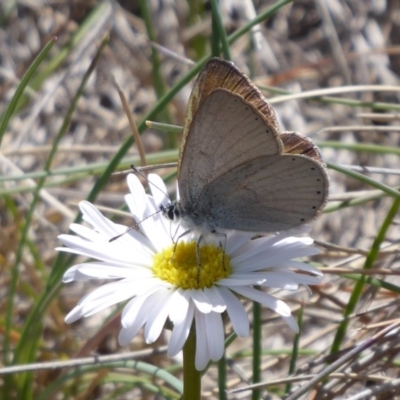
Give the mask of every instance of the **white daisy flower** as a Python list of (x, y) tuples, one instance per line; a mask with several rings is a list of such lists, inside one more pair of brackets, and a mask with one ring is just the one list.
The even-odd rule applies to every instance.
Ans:
[[(136, 221), (140, 222), (139, 231), (131, 230), (127, 232), (127, 227), (113, 222), (105, 217), (91, 204), (85, 201), (79, 203), (83, 218), (93, 229), (73, 223), (70, 228), (77, 235), (60, 235), (59, 239), (66, 247), (57, 249), (99, 260), (75, 265), (66, 272), (63, 279), (64, 283), (94, 279), (108, 279), (113, 282), (101, 286), (82, 298), (66, 318), (66, 323), (72, 323), (82, 317), (88, 317), (99, 311), (123, 301), (128, 301), (123, 310), (121, 319), (122, 329), (119, 335), (119, 343), (126, 346), (144, 327), (144, 336), (147, 344), (157, 340), (167, 320), (172, 321), (172, 330), (168, 348), (168, 356), (175, 356), (183, 347), (188, 336), (193, 320), (195, 321), (197, 344), (195, 362), (197, 370), (203, 370), (209, 361), (218, 361), (224, 354), (224, 332), (222, 313), (226, 312), (237, 335), (243, 337), (249, 334), (249, 322), (247, 314), (239, 298), (243, 297), (258, 302), (279, 314), (294, 331), (298, 332), (298, 326), (288, 305), (260, 288), (270, 288), (294, 290), (300, 285), (313, 285), (319, 283), (320, 272), (309, 265), (292, 259), (317, 254), (318, 250), (310, 237), (294, 237), (292, 232), (262, 237), (252, 240), (253, 234), (248, 232), (226, 231), (226, 243), (221, 244), (221, 237), (210, 234), (200, 247), (200, 267), (196, 254), (197, 236), (192, 233), (182, 236), (175, 244), (173, 238), (178, 238), (184, 231), (181, 227), (167, 219), (160, 211), (160, 203), (167, 207), (166, 189), (162, 179), (156, 175), (149, 175), (153, 190), (153, 196), (148, 195), (135, 175), (128, 175), (128, 183), (131, 193), (126, 196), (126, 201)], [(295, 234), (304, 233), (308, 228), (296, 229)], [(109, 241), (122, 234), (117, 240)]]

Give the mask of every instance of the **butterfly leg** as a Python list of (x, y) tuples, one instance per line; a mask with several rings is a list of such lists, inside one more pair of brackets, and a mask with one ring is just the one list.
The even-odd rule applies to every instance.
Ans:
[(200, 245), (203, 240), (204, 236), (201, 233), (197, 241), (196, 248), (196, 255), (199, 269), (201, 266), (200, 249)]
[(220, 240), (219, 245), (223, 250), (223, 255), (222, 262), (224, 270), (225, 270), (225, 252), (226, 248), (227, 234), (214, 231), (212, 232), (215, 236), (223, 238), (224, 244), (223, 246), (221, 241)]
[(174, 257), (179, 240), (183, 237), (191, 232), (191, 230), (189, 229), (187, 230), (178, 236), (176, 242), (174, 244), (174, 249), (173, 254), (171, 258), (171, 262), (173, 262)]
[(198, 265), (197, 278), (198, 284), (200, 281), (200, 270), (201, 266), (200, 249), (200, 245), (204, 237), (202, 232), (197, 240), (196, 249), (196, 254)]

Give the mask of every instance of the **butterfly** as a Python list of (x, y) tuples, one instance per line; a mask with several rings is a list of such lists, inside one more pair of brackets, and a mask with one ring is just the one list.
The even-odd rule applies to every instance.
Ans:
[(291, 229), (310, 221), (319, 215), (327, 201), (329, 181), (325, 165), (319, 151), (310, 139), (296, 132), (280, 132), (276, 116), (271, 105), (245, 74), (232, 63), (218, 58), (212, 58), (204, 65), (194, 84), (188, 104), (178, 166), (178, 183), (180, 199), (163, 209), (170, 219), (179, 219), (189, 231), (216, 232), (221, 228), (264, 233)]

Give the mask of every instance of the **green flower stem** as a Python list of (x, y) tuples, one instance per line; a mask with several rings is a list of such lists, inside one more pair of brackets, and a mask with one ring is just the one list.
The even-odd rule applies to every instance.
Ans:
[(226, 400), (228, 399), (226, 391), (227, 373), (227, 364), (225, 354), (224, 355), (219, 361), (218, 364), (218, 385), (219, 395), (218, 399), (221, 400)]
[[(261, 335), (262, 326), (261, 309), (261, 305), (255, 301), (253, 304), (253, 374), (252, 383), (255, 384), (261, 382), (261, 358), (262, 354)], [(261, 391), (258, 389), (254, 389), (252, 393), (252, 400), (259, 400), (261, 397)]]
[(183, 400), (200, 400), (201, 396), (201, 375), (200, 371), (197, 371), (195, 367), (196, 339), (195, 324), (193, 323), (187, 340), (183, 348), (183, 382), (184, 386), (183, 393)]

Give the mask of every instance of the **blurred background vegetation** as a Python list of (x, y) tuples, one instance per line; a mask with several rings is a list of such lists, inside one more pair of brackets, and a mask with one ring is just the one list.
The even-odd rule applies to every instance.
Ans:
[[(139, 129), (149, 164), (177, 161), (180, 137), (173, 129), (162, 131), (145, 127), (146, 120), (182, 126), (192, 80), (207, 57), (218, 48), (246, 73), (273, 103), (283, 130), (296, 130), (314, 139), (328, 164), (331, 181), (330, 198), (324, 214), (315, 222), (312, 233), (322, 252), (311, 261), (326, 273), (322, 283), (310, 296), (305, 289), (292, 293), (274, 293), (289, 302), (295, 316), (301, 317), (302, 332), (298, 338), (271, 311), (263, 310), (263, 353), (259, 367), (263, 391), (230, 393), (230, 399), (259, 398), (301, 398), (298, 389), (313, 377), (317, 380), (307, 398), (325, 399), (400, 398), (398, 333), (379, 337), (381, 330), (399, 318), (399, 187), (400, 3), (396, 0), (279, 0), (247, 0), (193, 1), (176, 0), (92, 1), (3, 0), (0, 4), (0, 291), (2, 354), (0, 399), (89, 399), (180, 398), (181, 360), (165, 357), (166, 336), (150, 347), (138, 336), (127, 349), (117, 344), (120, 307), (67, 326), (63, 319), (84, 293), (99, 285), (90, 283), (61, 286), (60, 280), (64, 271), (79, 260), (67, 255), (56, 255), (57, 235), (67, 232), (70, 222), (79, 221), (77, 203), (88, 198), (108, 216), (130, 225), (132, 220), (116, 215), (115, 210), (124, 208), (125, 175), (110, 175), (115, 171), (141, 164), (116, 86), (121, 87)], [(203, 379), (204, 398), (225, 398), (216, 390), (218, 379), (224, 379), (228, 391), (248, 386), (254, 373), (251, 338), (232, 341), (227, 350), (228, 369), (225, 378), (218, 377), (216, 365), (209, 368)], [(105, 359), (102, 365), (90, 359), (84, 367), (45, 364), (89, 356), (127, 355), (131, 361)], [(175, 169), (158, 169), (174, 191)], [(38, 363), (33, 372), (11, 371), (6, 367)], [(368, 350), (358, 346), (366, 339), (371, 339)], [(293, 384), (283, 380), (292, 374)], [(345, 358), (354, 349), (353, 358)]]

